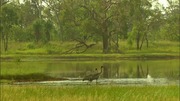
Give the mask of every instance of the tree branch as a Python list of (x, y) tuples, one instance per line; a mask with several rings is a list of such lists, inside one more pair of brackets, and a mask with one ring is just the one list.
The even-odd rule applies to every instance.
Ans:
[[(72, 39), (77, 42), (79, 42), (75, 45), (76, 46), (64, 52), (63, 54), (73, 53), (74, 52), (78, 53), (82, 53), (86, 51), (93, 46), (97, 44), (90, 44), (88, 45), (84, 40), (78, 39)], [(79, 50), (81, 48), (82, 48), (85, 47), (85, 49), (81, 51), (76, 51)]]

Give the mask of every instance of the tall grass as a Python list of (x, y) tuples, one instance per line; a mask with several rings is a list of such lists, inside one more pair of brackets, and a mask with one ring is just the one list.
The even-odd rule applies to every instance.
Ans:
[(125, 86), (105, 85), (94, 85), (74, 86), (47, 86), (33, 85), (29, 86), (9, 85), (3, 85), (1, 89), (2, 94), (1, 97), (1, 101), (179, 101), (179, 87), (177, 86)]

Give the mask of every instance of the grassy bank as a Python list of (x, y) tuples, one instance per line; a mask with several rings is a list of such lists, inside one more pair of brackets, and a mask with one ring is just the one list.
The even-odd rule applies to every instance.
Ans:
[(126, 59), (178, 59), (179, 57), (179, 53), (141, 53), (135, 54), (136, 53), (132, 54), (67, 54), (57, 55), (59, 54), (55, 55), (47, 55), (49, 54), (45, 55), (1, 55), (1, 59), (4, 61), (16, 61), (18, 62), (23, 61), (27, 61), (44, 60), (56, 59), (63, 60), (93, 60), (91, 59), (96, 60), (109, 60)]
[(38, 44), (30, 42), (22, 43), (24, 42), (19, 43), (15, 42), (10, 42), (9, 45), (9, 49), (7, 52), (1, 51), (1, 58), (5, 60), (11, 59), (15, 59), (18, 61), (22, 59), (24, 59), (26, 60), (30, 58), (37, 58), (39, 57), (44, 58), (48, 58), (71, 59), (78, 59), (85, 58), (90, 59), (88, 58), (107, 59), (140, 59), (147, 59), (145, 58), (151, 59), (162, 58), (160, 59), (169, 58), (179, 58), (179, 44), (178, 42), (162, 41), (156, 42), (152, 42), (149, 44), (149, 48), (148, 48), (144, 46), (142, 49), (143, 50), (136, 50), (136, 49), (135, 45), (129, 46), (126, 41), (123, 41), (119, 43), (120, 45), (120, 49), (119, 47), (120, 53), (114, 53), (113, 51), (109, 54), (103, 54), (102, 51), (102, 43), (98, 43), (94, 46), (86, 51), (86, 52), (79, 54), (76, 53), (76, 50), (75, 50), (70, 54), (65, 54), (65, 52), (74, 47), (75, 47), (76, 42), (51, 42), (47, 44), (38, 43)]
[(14, 86), (7, 85), (3, 85), (2, 88), (1, 101), (52, 101), (178, 101), (179, 99), (179, 87), (177, 86), (125, 86), (99, 85), (95, 85), (75, 86), (40, 86), (36, 85), (30, 86), (20, 86), (12, 85)]

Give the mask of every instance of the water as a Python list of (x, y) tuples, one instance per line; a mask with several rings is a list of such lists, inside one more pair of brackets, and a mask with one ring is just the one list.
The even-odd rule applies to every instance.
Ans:
[(173, 59), (171, 60), (110, 60), (103, 60), (105, 61), (97, 60), (95, 61), (91, 60), (85, 61), (87, 60), (65, 61), (60, 60), (36, 61), (16, 62), (2, 62), (1, 65), (1, 74), (4, 75), (16, 75), (20, 74), (22, 75), (35, 73), (39, 73), (47, 75), (52, 77), (59, 78), (83, 78), (84, 76), (94, 72), (96, 67), (100, 73), (100, 67), (104, 65), (104, 68), (100, 78), (105, 79), (134, 78), (147, 78), (147, 75), (149, 75), (153, 78), (165, 78), (173, 80), (178, 80), (179, 78), (179, 60), (177, 59)]

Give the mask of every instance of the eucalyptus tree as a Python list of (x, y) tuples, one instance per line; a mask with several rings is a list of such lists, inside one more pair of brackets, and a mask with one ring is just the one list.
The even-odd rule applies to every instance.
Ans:
[(40, 19), (38, 19), (34, 21), (33, 26), (33, 31), (35, 39), (35, 43), (36, 41), (37, 43), (42, 39), (43, 35), (43, 28), (44, 20)]
[(93, 30), (91, 32), (95, 33), (96, 36), (100, 36), (102, 40), (102, 44), (103, 53), (109, 53), (111, 50), (111, 44), (110, 44), (112, 40), (111, 39), (113, 34), (117, 32), (119, 26), (117, 23), (115, 26), (116, 21), (120, 14), (119, 13), (117, 7), (118, 9), (118, 4), (122, 1), (118, 0), (89, 0), (89, 2), (85, 5), (80, 5), (88, 12), (89, 12), (90, 17), (88, 18), (92, 21), (88, 23), (90, 24), (88, 25), (92, 25)]
[(179, 29), (180, 28), (179, 21), (179, 0), (167, 0), (169, 5), (169, 6), (163, 9), (164, 10), (163, 19), (163, 24), (162, 24), (160, 32), (162, 37), (163, 37), (163, 39), (174, 41), (178, 41), (180, 40)]
[(147, 38), (149, 24), (148, 19), (150, 22), (149, 18), (150, 20), (152, 16), (151, 8), (152, 6), (151, 2), (148, 1), (150, 0), (134, 0), (129, 3), (130, 6), (131, 4), (129, 11), (130, 9), (131, 28), (128, 34), (128, 42), (131, 44), (135, 43), (133, 41), (135, 40), (136, 45), (136, 49), (139, 50), (142, 48), (141, 40), (143, 42), (146, 38), (147, 44), (148, 42), (148, 36)]
[[(63, 32), (64, 32), (66, 36), (77, 37), (83, 38), (83, 35), (86, 39), (89, 35), (93, 40), (97, 41), (101, 40), (102, 42), (102, 47), (103, 53), (108, 53), (112, 51), (120, 52), (119, 51), (119, 38), (123, 38), (121, 37), (127, 38), (127, 34), (126, 34), (132, 25), (135, 25), (135, 23), (131, 23), (131, 21), (137, 20), (130, 15), (138, 17), (138, 14), (137, 14), (130, 10), (134, 10), (135, 6), (131, 1), (119, 0), (86, 0), (82, 1), (74, 0), (66, 0), (61, 3), (62, 10), (61, 11), (61, 19), (63, 22)], [(111, 48), (113, 47), (111, 43), (114, 43), (115, 49)], [(127, 4), (131, 2), (131, 5)], [(129, 17), (130, 21), (127, 17)], [(133, 6), (134, 8), (130, 7)], [(143, 8), (142, 6), (141, 9)], [(148, 17), (144, 18), (145, 19)]]
[(10, 1), (8, 0), (0, 0), (0, 7), (8, 3)]
[[(110, 29), (111, 29), (110, 34), (110, 47), (115, 48), (113, 49), (112, 50), (112, 51), (117, 52), (121, 52), (121, 48), (120, 47), (119, 42), (122, 38), (123, 41), (125, 39), (126, 40), (128, 36), (127, 35), (128, 32), (131, 27), (131, 17), (129, 13), (130, 13), (130, 8), (129, 1), (127, 0), (116, 0), (116, 2), (114, 2), (114, 6), (111, 10), (110, 12), (112, 16), (114, 14), (111, 19), (111, 23), (109, 24), (111, 24)], [(114, 45), (114, 46), (112, 45), (113, 43)]]
[(80, 53), (84, 52), (88, 49), (95, 45), (94, 42), (89, 44), (87, 44), (87, 41), (90, 40), (92, 41), (93, 39), (92, 30), (94, 31), (96, 29), (92, 29), (92, 25), (93, 26), (95, 26), (89, 16), (89, 12), (85, 12), (87, 11), (81, 6), (83, 5), (88, 3), (88, 2), (80, 0), (67, 0), (62, 2), (61, 20), (62, 23), (61, 24), (63, 25), (64, 39), (71, 41), (74, 41), (76, 43), (74, 47), (67, 51), (69, 53), (74, 51), (74, 49), (76, 53)]
[(11, 34), (12, 30), (12, 26), (17, 24), (18, 22), (18, 18), (16, 6), (11, 3), (10, 3), (8, 4), (7, 4), (1, 7), (1, 13), (0, 11), (1, 15), (0, 13), (1, 23), (1, 33), (2, 31), (1, 36), (1, 38), (3, 43), (4, 49), (6, 52), (8, 49), (8, 44), (10, 36), (12, 36)]
[(43, 10), (44, 14), (44, 16), (47, 20), (48, 19), (52, 21), (52, 24), (53, 22), (55, 26), (54, 27), (56, 28), (59, 40), (64, 40), (63, 24), (63, 20), (61, 20), (62, 16), (62, 11), (63, 9), (62, 4), (63, 0), (42, 0), (42, 1), (45, 5), (44, 12)]
[(35, 41), (36, 42), (38, 43), (40, 41), (45, 43), (49, 42), (51, 38), (51, 34), (50, 34), (52, 30), (53, 29), (54, 29), (53, 23), (49, 20), (38, 19), (34, 21), (32, 27), (33, 25), (33, 30)]
[(50, 41), (51, 39), (51, 35), (50, 34), (51, 32), (54, 28), (53, 24), (50, 20), (46, 20), (48, 21), (45, 21), (43, 30), (45, 35), (44, 34), (45, 38), (45, 40), (44, 38), (45, 43)]
[(21, 15), (21, 17), (23, 25), (24, 26), (26, 27), (32, 24), (36, 19), (41, 18), (42, 18), (42, 13), (41, 15), (43, 7), (41, 1), (39, 0), (24, 0), (24, 3), (20, 4), (21, 10), (20, 9)]

